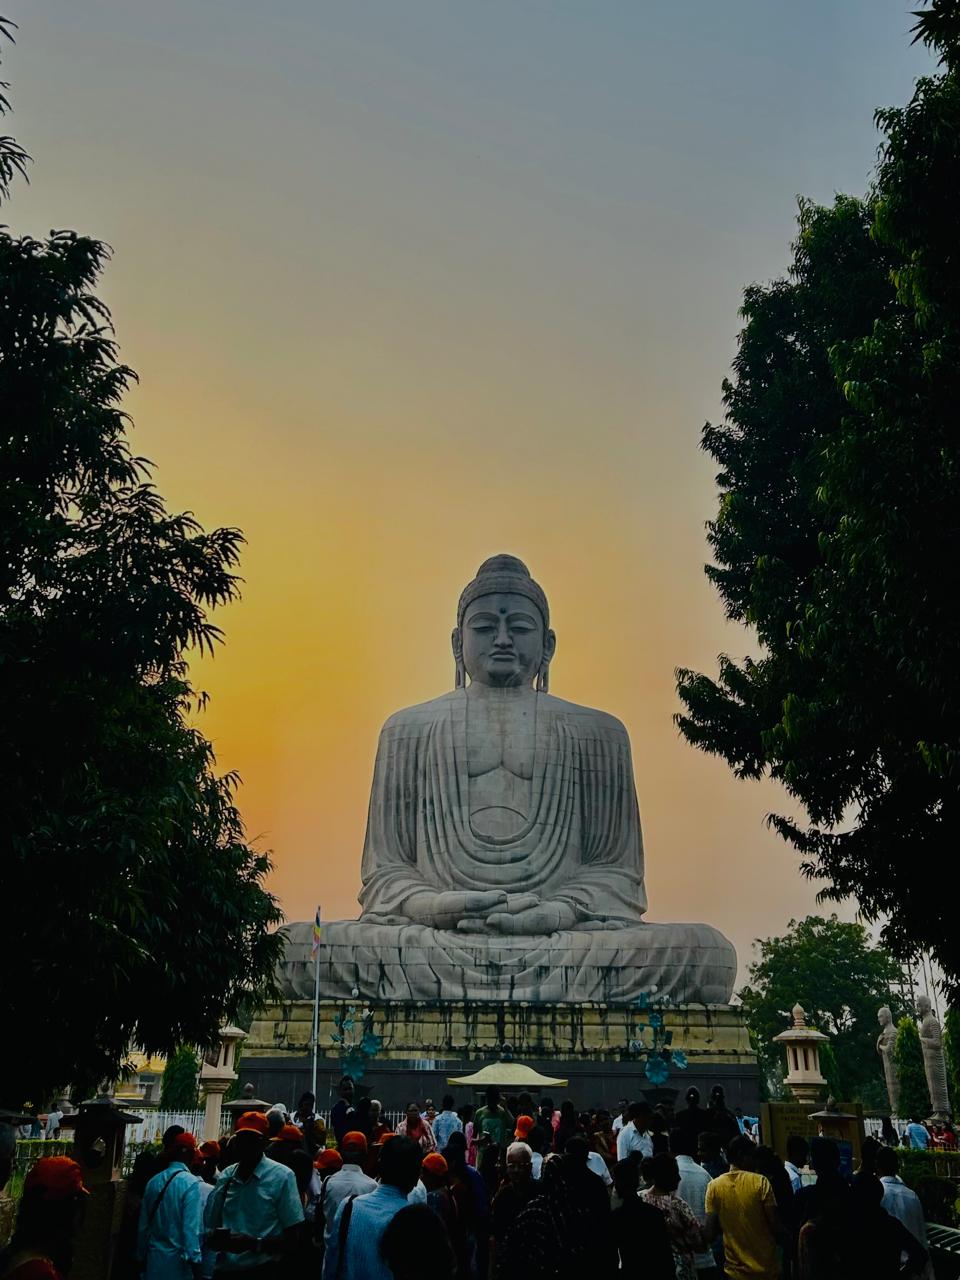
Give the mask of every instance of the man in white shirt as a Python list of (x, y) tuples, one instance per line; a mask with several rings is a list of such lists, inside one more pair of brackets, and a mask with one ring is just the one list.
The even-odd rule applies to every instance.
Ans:
[(364, 1173), (361, 1166), (367, 1155), (368, 1147), (365, 1135), (359, 1131), (348, 1131), (341, 1142), (342, 1169), (327, 1178), (323, 1185), (317, 1211), (323, 1214), (325, 1247), (329, 1249), (335, 1217), (340, 1204), (349, 1196), (363, 1196), (375, 1190), (378, 1184), (375, 1180)]
[[(706, 1192), (712, 1178), (694, 1158), (694, 1134), (675, 1128), (669, 1134), (670, 1151), (675, 1156), (681, 1180), (676, 1194), (689, 1206), (701, 1228), (706, 1228), (707, 1216), (705, 1206)], [(698, 1275), (717, 1276), (716, 1262), (711, 1249), (695, 1254), (694, 1259)]]
[(649, 1125), (651, 1114), (649, 1106), (643, 1102), (633, 1102), (629, 1106), (627, 1113), (628, 1121), (619, 1132), (617, 1138), (617, 1161), (625, 1160), (634, 1152), (638, 1152), (643, 1159), (653, 1155), (653, 1145)]
[(283, 1164), (266, 1158), (264, 1153), (269, 1129), (267, 1117), (259, 1112), (245, 1112), (238, 1120), (233, 1140), (238, 1162), (222, 1171), (207, 1201), (204, 1218), (207, 1246), (220, 1252), (215, 1274), (219, 1277), (246, 1274), (272, 1274), (277, 1257), (295, 1250), (304, 1214), (294, 1172)]
[(437, 1145), (437, 1150), (442, 1153), (452, 1132), (463, 1130), (463, 1123), (454, 1108), (454, 1096), (447, 1094), (442, 1101), (442, 1108), (432, 1125)]
[(169, 1165), (147, 1183), (140, 1211), (137, 1245), (137, 1257), (146, 1280), (184, 1280), (198, 1270), (201, 1262), (201, 1195), (198, 1183), (188, 1169), (196, 1151), (196, 1143), (193, 1134), (183, 1132), (172, 1141)]
[(629, 1106), (629, 1100), (625, 1099), (621, 1099), (617, 1104), (616, 1113), (612, 1123), (612, 1130), (614, 1134), (618, 1134), (627, 1122), (627, 1113)]

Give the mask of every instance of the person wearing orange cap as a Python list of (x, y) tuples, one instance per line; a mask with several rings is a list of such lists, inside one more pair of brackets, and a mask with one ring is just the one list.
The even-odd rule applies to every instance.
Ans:
[(0, 1270), (5, 1280), (64, 1280), (71, 1266), (74, 1238), (80, 1222), (87, 1193), (79, 1164), (67, 1157), (58, 1156), (39, 1159), (27, 1174), (17, 1216), (13, 1237), (0, 1259)]
[(295, 1175), (285, 1164), (264, 1158), (269, 1126), (266, 1116), (258, 1112), (244, 1112), (237, 1122), (231, 1144), (238, 1161), (223, 1170), (207, 1203), (205, 1214), (206, 1242), (220, 1253), (215, 1273), (217, 1277), (272, 1274), (272, 1266), (281, 1256), (293, 1254), (299, 1246), (304, 1213)]
[(334, 1220), (340, 1204), (349, 1196), (361, 1196), (376, 1190), (377, 1182), (363, 1171), (368, 1151), (367, 1138), (359, 1131), (353, 1130), (345, 1133), (339, 1146), (343, 1162), (341, 1170), (333, 1174), (324, 1182), (316, 1212), (316, 1222), (318, 1230), (322, 1218), (325, 1250), (329, 1246)]
[(201, 1244), (202, 1210), (200, 1186), (190, 1171), (198, 1150), (192, 1133), (180, 1132), (171, 1139), (166, 1151), (167, 1166), (152, 1177), (146, 1186), (140, 1211), (137, 1244), (137, 1256), (147, 1280), (189, 1280), (198, 1273), (202, 1260)]
[(449, 1168), (445, 1157), (435, 1151), (424, 1156), (421, 1166), (420, 1177), (426, 1192), (426, 1204), (444, 1224), (458, 1262), (458, 1274), (463, 1275), (469, 1274), (469, 1257), (465, 1232), (460, 1223), (457, 1211), (449, 1187)]

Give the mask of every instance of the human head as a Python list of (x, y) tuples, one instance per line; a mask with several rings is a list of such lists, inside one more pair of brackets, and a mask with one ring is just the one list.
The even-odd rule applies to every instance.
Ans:
[(351, 1130), (345, 1134), (340, 1146), (341, 1155), (344, 1163), (361, 1164), (367, 1156), (368, 1150), (368, 1145), (366, 1137), (362, 1132)]
[(421, 1150), (419, 1144), (399, 1134), (383, 1145), (380, 1158), (379, 1171), (381, 1183), (394, 1187), (407, 1196), (419, 1179), (421, 1163)]
[(787, 1160), (799, 1169), (806, 1165), (809, 1154), (809, 1146), (806, 1138), (801, 1135), (791, 1134), (787, 1139), (786, 1146)]
[(539, 1113), (542, 1119), (551, 1120), (554, 1112), (554, 1103), (552, 1098), (546, 1097), (541, 1099), (539, 1106)]
[(629, 1104), (627, 1115), (629, 1121), (633, 1123), (638, 1130), (643, 1131), (649, 1128), (652, 1117), (652, 1112), (647, 1102), (637, 1101)]
[(474, 580), (461, 593), (452, 644), (456, 667), (457, 687), (464, 686), (466, 674), (473, 682), (493, 686), (529, 685), (536, 679), (538, 689), (546, 691), (548, 684), (548, 669), (556, 648), (556, 636), (549, 626), (549, 611), (545, 594), (520, 560), (510, 555), (501, 554), (490, 558), (481, 565)]
[(190, 1167), (197, 1152), (197, 1145), (195, 1136), (191, 1133), (183, 1131), (173, 1138), (168, 1147), (168, 1151), (173, 1161), (180, 1161)]
[(673, 1128), (669, 1134), (669, 1150), (675, 1156), (684, 1156), (692, 1158), (695, 1156), (695, 1151), (693, 1135), (684, 1130)]
[(899, 1172), (899, 1160), (897, 1152), (894, 1148), (883, 1146), (877, 1154), (875, 1159), (874, 1170), (878, 1177), (897, 1176)]
[(506, 1154), (505, 1169), (507, 1178), (513, 1183), (523, 1183), (529, 1181), (532, 1176), (532, 1148), (524, 1141), (515, 1141), (508, 1146)]
[(680, 1183), (680, 1175), (676, 1160), (671, 1154), (665, 1152), (656, 1154), (643, 1162), (643, 1170), (644, 1174), (656, 1189), (668, 1194), (676, 1191)]
[(380, 1253), (395, 1280), (449, 1280), (456, 1268), (456, 1262), (447, 1231), (440, 1217), (426, 1204), (418, 1204), (404, 1207), (390, 1220), (381, 1238)]
[(838, 1172), (840, 1165), (840, 1154), (838, 1144), (830, 1139), (818, 1136), (813, 1138), (810, 1143), (810, 1163), (812, 1168), (819, 1176), (832, 1174)]
[(685, 1095), (685, 1099), (688, 1107), (692, 1109), (698, 1107), (700, 1102), (700, 1092), (694, 1085), (687, 1090)]
[(589, 1145), (585, 1137), (580, 1134), (575, 1134), (566, 1141), (564, 1148), (564, 1158), (566, 1166), (577, 1170), (586, 1169), (588, 1163)]
[(866, 1136), (861, 1145), (861, 1158), (860, 1169), (864, 1172), (873, 1172), (875, 1168), (878, 1154), (883, 1149), (881, 1143), (871, 1136)]
[(314, 1093), (307, 1091), (301, 1095), (297, 1108), (299, 1116), (304, 1116), (313, 1114), (316, 1100)]
[(635, 1159), (627, 1159), (617, 1162), (613, 1170), (614, 1188), (621, 1202), (628, 1202), (637, 1192), (639, 1185), (639, 1177), (640, 1171), (639, 1162)]
[(751, 1140), (741, 1134), (731, 1140), (727, 1148), (727, 1154), (730, 1165), (744, 1171), (751, 1171), (754, 1161), (755, 1146)]
[(546, 1143), (546, 1135), (540, 1126), (534, 1126), (527, 1135), (525, 1140), (535, 1154), (543, 1154), (543, 1150)]
[(342, 1169), (344, 1163), (343, 1158), (337, 1150), (332, 1148), (326, 1148), (320, 1151), (315, 1161), (315, 1166), (323, 1177), (327, 1176)]
[(532, 1131), (536, 1127), (535, 1122), (532, 1117), (525, 1115), (521, 1115), (517, 1118), (515, 1130), (515, 1137), (522, 1142), (527, 1142)]
[(420, 1178), (428, 1191), (435, 1190), (441, 1187), (446, 1183), (448, 1175), (448, 1165), (444, 1156), (436, 1152), (432, 1152), (423, 1157), (420, 1172)]
[(238, 1119), (235, 1132), (232, 1139), (233, 1151), (240, 1166), (244, 1168), (253, 1168), (262, 1157), (265, 1148), (270, 1126), (266, 1116), (258, 1112), (244, 1112)]
[(446, 1111), (450, 1111), (454, 1110), (455, 1101), (453, 1096), (447, 1093), (442, 1100), (442, 1110)]
[(271, 1138), (276, 1138), (286, 1123), (286, 1113), (283, 1107), (275, 1104), (266, 1114), (266, 1119), (268, 1126), (268, 1136)]
[(708, 1160), (714, 1160), (720, 1157), (722, 1153), (722, 1144), (718, 1134), (708, 1131), (703, 1131), (698, 1138), (698, 1154), (701, 1161)]
[(609, 1111), (602, 1109), (596, 1113), (595, 1120), (595, 1126), (597, 1131), (603, 1133), (609, 1133), (612, 1127), (612, 1117)]
[(26, 1175), (10, 1249), (10, 1257), (22, 1251), (42, 1253), (48, 1256), (61, 1273), (66, 1274), (71, 1265), (73, 1240), (83, 1212), (88, 1193), (84, 1187), (80, 1165), (67, 1157), (60, 1156), (40, 1158)]
[(444, 1152), (449, 1168), (458, 1172), (466, 1162), (466, 1137), (462, 1131), (455, 1131), (449, 1135)]
[(300, 1128), (288, 1122), (282, 1126), (276, 1137), (277, 1142), (293, 1147), (303, 1144), (303, 1133)]
[(341, 1098), (348, 1102), (352, 1102), (354, 1096), (355, 1088), (353, 1078), (347, 1075), (343, 1075), (338, 1085), (338, 1092)]
[(488, 1106), (495, 1107), (499, 1105), (501, 1097), (500, 1089), (496, 1086), (491, 1085), (486, 1089), (486, 1102)]
[(382, 1104), (380, 1100), (374, 1099), (370, 1099), (370, 1105), (369, 1114), (373, 1123), (379, 1123), (380, 1118), (382, 1111)]
[(421, 1118), (419, 1106), (415, 1100), (407, 1104), (405, 1116), (408, 1127), (418, 1128), (421, 1122)]
[(714, 1085), (711, 1090), (709, 1105), (714, 1108), (725, 1108), (725, 1091), (721, 1085)]

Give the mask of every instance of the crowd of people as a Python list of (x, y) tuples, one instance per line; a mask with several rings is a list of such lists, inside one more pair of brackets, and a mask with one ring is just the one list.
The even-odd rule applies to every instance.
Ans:
[[(244, 1113), (223, 1142), (200, 1142), (176, 1125), (164, 1134), (161, 1152), (142, 1153), (131, 1175), (114, 1273), (118, 1280), (199, 1280), (246, 1275), (266, 1280), (577, 1280), (625, 1275), (647, 1280), (820, 1280), (931, 1274), (921, 1202), (899, 1177), (897, 1150), (866, 1138), (859, 1169), (845, 1177), (838, 1145), (825, 1137), (792, 1137), (783, 1161), (726, 1107), (722, 1088), (715, 1088), (705, 1109), (693, 1088), (679, 1112), (637, 1101), (587, 1112), (523, 1094), (505, 1099), (492, 1087), (481, 1107), (411, 1103), (392, 1130), (376, 1100), (355, 1098), (353, 1081), (344, 1078), (327, 1127), (317, 1114), (313, 1095), (305, 1095), (291, 1116), (282, 1108)], [(63, 1156), (39, 1160), (27, 1179), (14, 1238), (0, 1262), (2, 1280), (61, 1280), (69, 1270), (72, 1235), (85, 1194), (78, 1166)]]

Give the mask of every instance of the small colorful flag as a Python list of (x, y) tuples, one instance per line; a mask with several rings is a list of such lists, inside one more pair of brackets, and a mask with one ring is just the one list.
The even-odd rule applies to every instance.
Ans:
[(316, 910), (312, 936), (311, 958), (315, 958), (320, 944), (321, 936), (321, 911), (319, 905)]

